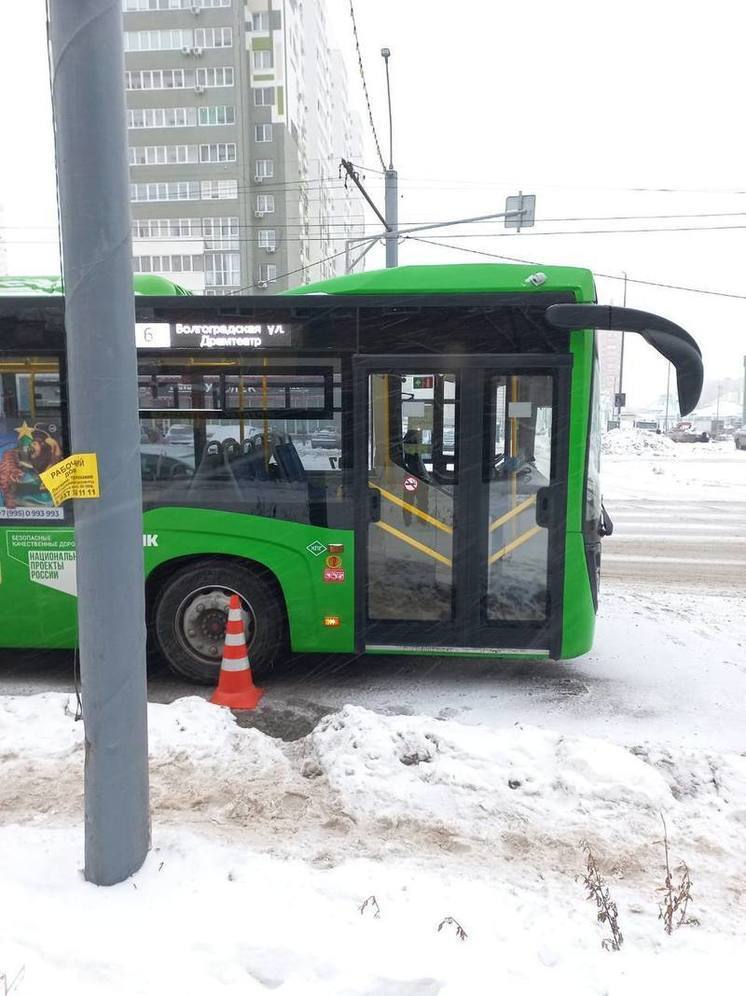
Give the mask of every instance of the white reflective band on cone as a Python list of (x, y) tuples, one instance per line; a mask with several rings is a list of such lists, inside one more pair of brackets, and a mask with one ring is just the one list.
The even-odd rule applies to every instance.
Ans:
[(248, 670), (250, 666), (248, 658), (249, 657), (245, 656), (239, 660), (227, 660), (223, 659), (221, 666), (222, 670), (227, 671), (235, 671)]
[(245, 636), (242, 634), (234, 634), (228, 633), (225, 637), (224, 645), (233, 646), (239, 646), (245, 644)]
[(242, 620), (242, 610), (239, 608), (234, 609), (229, 607), (228, 614), (228, 621), (237, 621)]

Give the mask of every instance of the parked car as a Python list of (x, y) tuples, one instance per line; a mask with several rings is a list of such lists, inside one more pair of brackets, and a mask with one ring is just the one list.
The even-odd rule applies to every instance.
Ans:
[(166, 433), (165, 438), (165, 443), (176, 445), (189, 445), (194, 443), (194, 432), (193, 427), (183, 424), (172, 424)]
[(336, 449), (341, 447), (341, 441), (339, 435), (334, 430), (322, 429), (312, 433), (310, 440), (312, 448), (321, 448)]
[(734, 436), (734, 442), (737, 450), (746, 450), (746, 426), (745, 426), (735, 431)]
[(675, 442), (693, 443), (700, 442), (710, 442), (710, 435), (705, 431), (698, 431), (691, 422), (680, 422), (666, 433), (670, 439)]

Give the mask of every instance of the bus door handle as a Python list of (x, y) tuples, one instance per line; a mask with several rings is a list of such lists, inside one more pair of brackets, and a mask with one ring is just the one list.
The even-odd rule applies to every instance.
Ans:
[(549, 528), (552, 523), (555, 494), (554, 489), (550, 486), (540, 488), (536, 494), (536, 510), (535, 519), (538, 526), (545, 528)]
[(369, 498), (369, 502), (368, 506), (369, 512), (369, 522), (378, 522), (381, 517), (381, 496), (379, 491), (373, 488), (369, 488), (368, 494)]

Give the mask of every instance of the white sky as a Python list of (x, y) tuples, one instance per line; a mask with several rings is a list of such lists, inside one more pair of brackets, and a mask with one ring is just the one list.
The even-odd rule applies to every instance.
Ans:
[[(746, 240), (746, 190), (742, 63), (743, 16), (733, 2), (711, 0), (705, 11), (668, 0), (630, 0), (622, 7), (581, 0), (535, 0), (530, 4), (508, 4), (485, 0), (354, 0), (373, 112), (385, 157), (389, 152), (382, 45), (390, 47), (394, 114), (394, 160), (400, 176), (400, 225), (502, 211), (506, 195), (521, 190), (537, 194), (537, 227), (519, 234), (507, 233), (500, 223), (442, 230), (443, 242), (540, 262), (588, 266), (596, 272), (741, 294), (744, 300), (721, 298), (628, 284), (628, 305), (662, 314), (687, 328), (702, 345), (708, 379), (742, 376), (746, 339), (746, 285), (741, 268)], [(45, 273), (57, 270), (56, 236), (53, 227), (56, 215), (43, 1), (27, 0), (22, 4), (0, 3), (0, 128), (6, 145), (0, 161), (0, 191), (10, 272)], [(640, 342), (629, 343), (624, 383), (632, 406), (665, 390), (666, 364)], [(362, 103), (362, 89), (356, 67), (348, 0), (326, 0), (335, 36), (348, 61), (352, 94)], [(745, 226), (732, 231), (548, 236), (538, 232), (604, 228), (697, 227), (706, 225)], [(409, 242), (400, 247), (400, 263), (475, 261), (485, 257)], [(609, 222), (590, 220), (607, 216), (721, 214), (729, 216)], [(600, 302), (621, 303), (622, 281), (597, 278)], [(379, 205), (383, 202), (381, 177), (368, 171), (365, 183)], [(364, 114), (367, 168), (380, 168)], [(369, 255), (371, 266), (384, 265), (378, 249)]]

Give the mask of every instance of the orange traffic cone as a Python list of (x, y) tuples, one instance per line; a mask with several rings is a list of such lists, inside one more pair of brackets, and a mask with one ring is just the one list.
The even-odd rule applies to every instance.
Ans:
[(210, 700), (214, 704), (245, 710), (254, 709), (263, 695), (263, 690), (253, 685), (239, 597), (234, 594), (230, 599), (223, 654), (218, 685)]

